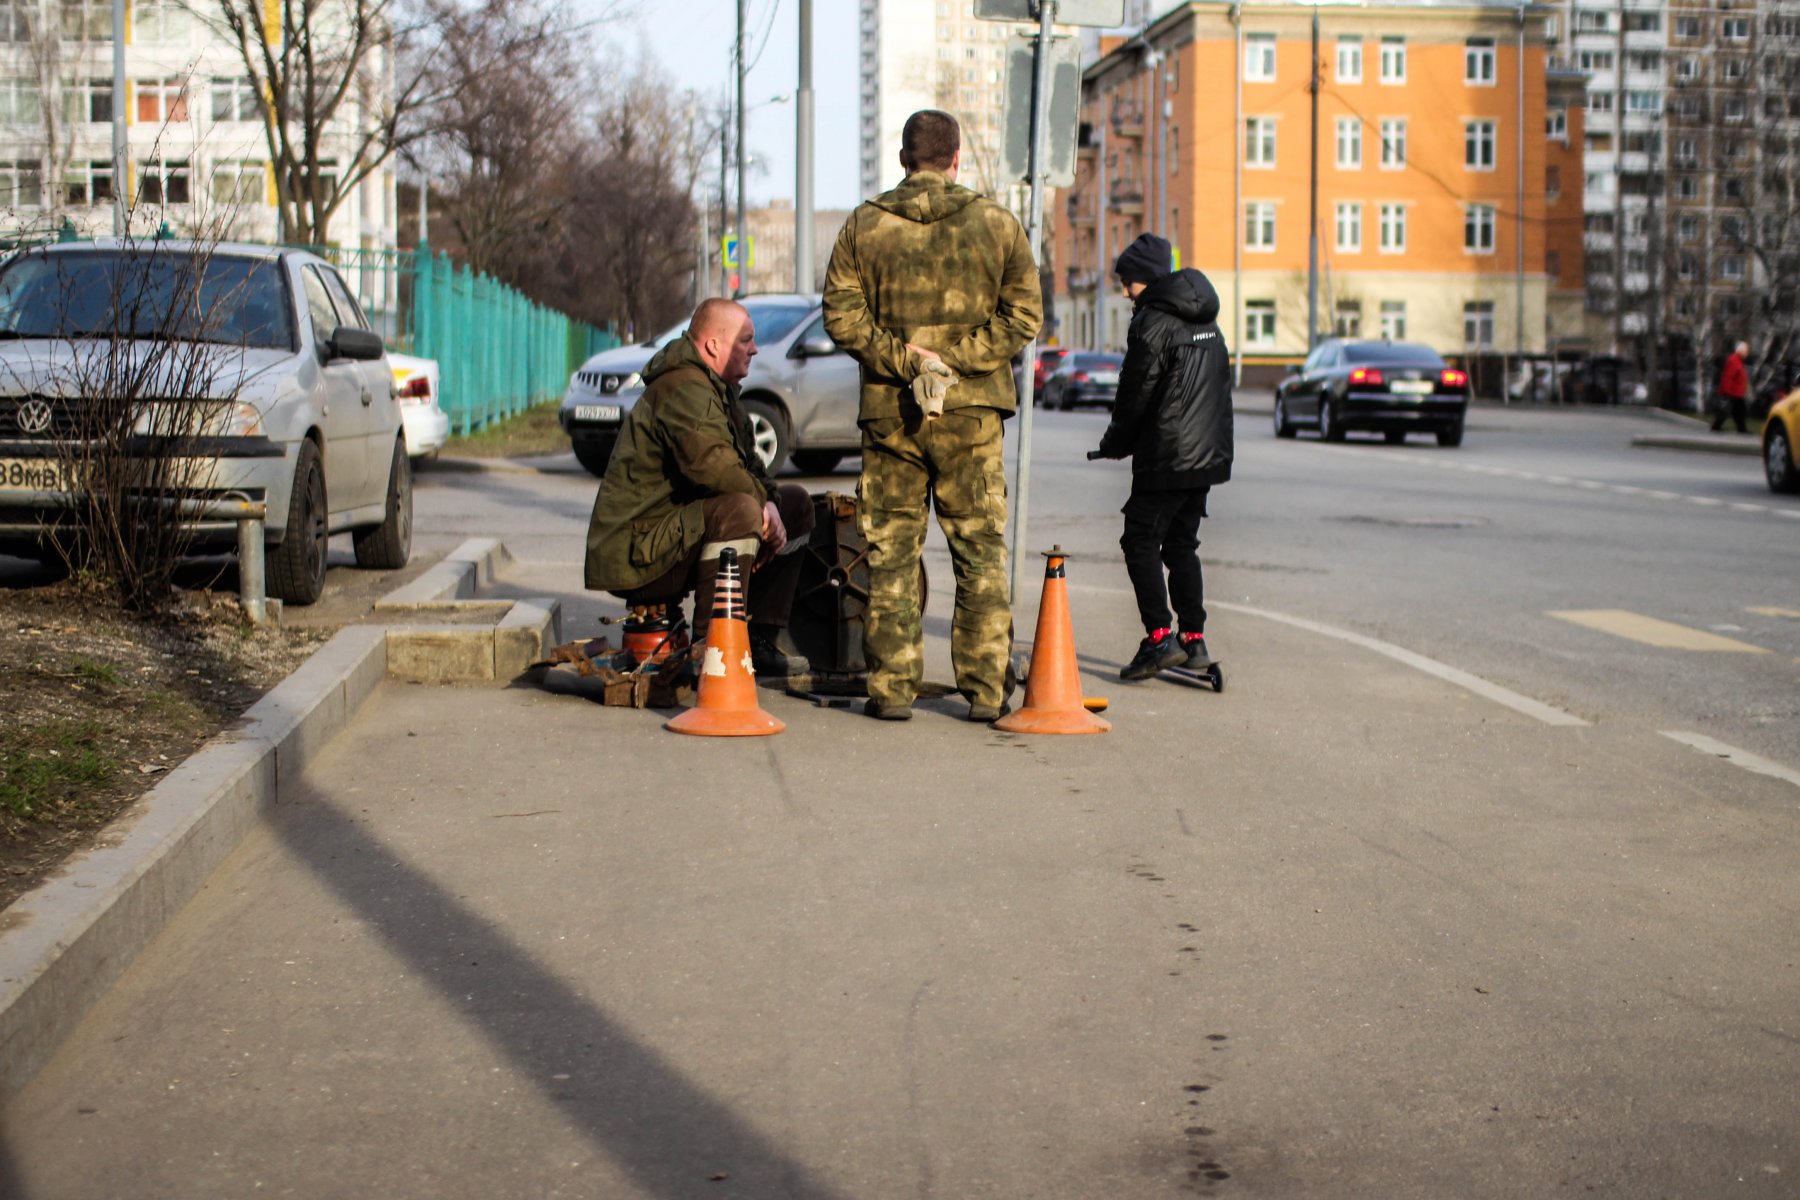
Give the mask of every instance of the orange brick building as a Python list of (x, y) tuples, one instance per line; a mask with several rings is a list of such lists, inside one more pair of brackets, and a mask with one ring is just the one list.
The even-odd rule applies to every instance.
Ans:
[[(1205, 270), (1222, 296), (1220, 324), (1248, 367), (1296, 362), (1308, 347), (1312, 21), (1319, 21), (1320, 90), (1317, 121), (1318, 331), (1404, 338), (1469, 356), (1546, 352), (1549, 327), (1572, 293), (1579, 324), (1582, 150), (1579, 103), (1569, 103), (1565, 80), (1554, 112), (1549, 108), (1543, 7), (1403, 2), (1315, 7), (1284, 3), (1189, 2), (1170, 11), (1128, 41), (1109, 40), (1084, 74), (1082, 144), (1075, 187), (1058, 200), (1053, 251), (1058, 283), (1058, 338), (1069, 345), (1121, 347), (1130, 312), (1109, 276), (1113, 258), (1140, 231), (1158, 231), (1176, 244), (1181, 264)], [(1546, 182), (1562, 185), (1554, 201)]]

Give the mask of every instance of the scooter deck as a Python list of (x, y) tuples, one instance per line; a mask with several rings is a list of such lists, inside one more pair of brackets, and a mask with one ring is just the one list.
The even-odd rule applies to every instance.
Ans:
[(1195, 684), (1208, 684), (1217, 694), (1224, 690), (1225, 681), (1221, 660), (1212, 660), (1206, 667), (1195, 669), (1180, 665), (1164, 668), (1161, 674), (1174, 676), (1179, 679)]

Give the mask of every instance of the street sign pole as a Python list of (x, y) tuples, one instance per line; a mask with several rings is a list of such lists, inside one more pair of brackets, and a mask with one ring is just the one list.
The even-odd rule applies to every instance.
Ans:
[[(1042, 262), (1048, 117), (1052, 58), (1052, 27), (1058, 0), (1041, 0), (1036, 45), (1029, 164), (1028, 238), (1034, 269)], [(1038, 347), (1036, 338), (1024, 348), (1020, 375), (1021, 406), (1019, 443), (1017, 457), (1011, 575), (1011, 595), (1015, 605), (1025, 593), (1027, 561), (1026, 555), (1033, 420), (1035, 404), (1033, 383)], [(1037, 283), (1041, 288), (1041, 267)]]

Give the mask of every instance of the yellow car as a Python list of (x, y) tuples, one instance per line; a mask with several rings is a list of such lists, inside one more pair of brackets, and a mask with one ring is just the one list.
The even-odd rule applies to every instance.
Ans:
[(1763, 461), (1769, 489), (1779, 493), (1800, 492), (1800, 463), (1796, 457), (1796, 447), (1800, 445), (1800, 388), (1796, 388), (1771, 407), (1762, 432)]

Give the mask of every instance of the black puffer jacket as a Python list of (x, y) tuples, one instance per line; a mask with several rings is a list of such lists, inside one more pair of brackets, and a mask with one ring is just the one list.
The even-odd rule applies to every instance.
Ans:
[(1215, 289), (1201, 272), (1187, 267), (1156, 280), (1137, 298), (1111, 422), (1101, 441), (1100, 457), (1133, 459), (1134, 487), (1157, 490), (1212, 486), (1229, 480), (1233, 453), (1231, 377), (1228, 351), (1216, 321), (1220, 305)]

